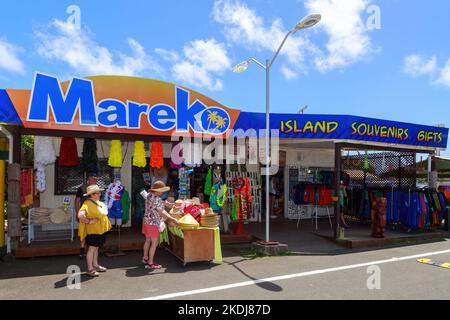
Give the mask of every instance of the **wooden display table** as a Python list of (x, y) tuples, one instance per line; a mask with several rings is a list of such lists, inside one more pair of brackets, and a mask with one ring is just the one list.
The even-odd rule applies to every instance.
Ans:
[(212, 229), (193, 229), (191, 230), (183, 230), (184, 238), (181, 237), (171, 232), (168, 232), (169, 241), (169, 245), (166, 246), (167, 250), (171, 252), (175, 256), (182, 261), (184, 266), (188, 263), (193, 262), (206, 261), (210, 262), (215, 259), (214, 230)]

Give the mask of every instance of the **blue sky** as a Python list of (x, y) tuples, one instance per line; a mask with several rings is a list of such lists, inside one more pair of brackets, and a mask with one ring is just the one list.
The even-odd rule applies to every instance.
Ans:
[[(271, 104), (273, 112), (297, 112), (303, 105), (308, 105), (307, 113), (330, 114), (349, 114), (432, 125), (441, 123), (450, 126), (450, 42), (445, 39), (450, 27), (448, 17), (450, 2), (446, 0), (435, 0), (431, 3), (423, 0), (244, 0), (146, 1), (64, 1), (43, 0), (38, 1), (3, 1), (0, 17), (0, 88), (30, 88), (35, 70), (58, 76), (63, 80), (76, 76), (85, 76), (99, 74), (124, 74), (159, 79), (187, 86), (215, 99), (225, 105), (242, 110), (265, 112), (264, 71), (253, 64), (245, 73), (236, 74), (231, 71), (233, 66), (243, 60), (254, 57), (261, 61), (271, 58), (283, 35), (309, 12), (322, 13), (323, 19), (316, 27), (301, 31), (291, 37), (273, 67), (271, 81)], [(80, 29), (77, 29), (66, 10), (71, 5), (76, 5), (81, 9)]]

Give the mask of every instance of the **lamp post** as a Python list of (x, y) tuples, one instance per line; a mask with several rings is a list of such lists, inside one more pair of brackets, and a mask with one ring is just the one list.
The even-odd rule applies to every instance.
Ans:
[(312, 14), (307, 16), (297, 23), (295, 27), (287, 33), (275, 54), (271, 60), (266, 60), (265, 65), (254, 58), (249, 59), (240, 63), (234, 67), (233, 72), (237, 73), (241, 73), (246, 71), (251, 63), (255, 63), (265, 70), (266, 74), (266, 132), (265, 139), (266, 161), (266, 232), (265, 239), (266, 243), (270, 241), (269, 236), (270, 208), (269, 195), (270, 179), (270, 166), (269, 168), (270, 158), (269, 156), (270, 152), (270, 101), (270, 70), (273, 64), (280, 52), (287, 39), (291, 34), (295, 34), (297, 31), (311, 27), (317, 24), (321, 19), (321, 14)]
[(304, 114), (304, 113), (308, 107), (308, 105), (305, 106), (300, 109), (299, 108), (298, 114)]

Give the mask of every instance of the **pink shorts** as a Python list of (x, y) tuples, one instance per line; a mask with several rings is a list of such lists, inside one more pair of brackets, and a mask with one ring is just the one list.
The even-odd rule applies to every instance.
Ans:
[(144, 223), (142, 226), (142, 234), (144, 234), (146, 238), (158, 238), (159, 236), (159, 230), (157, 226), (153, 225), (148, 225)]

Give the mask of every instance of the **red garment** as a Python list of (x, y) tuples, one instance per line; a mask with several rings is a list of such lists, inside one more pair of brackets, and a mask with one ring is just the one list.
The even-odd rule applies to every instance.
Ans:
[(242, 197), (241, 195), (242, 209), (242, 213), (246, 213), (246, 217), (243, 217), (249, 219), (251, 218), (251, 200), (252, 202), (251, 190), (248, 177), (247, 179), (246, 177), (244, 180), (244, 185), (241, 191)]
[(332, 204), (332, 189), (327, 186), (319, 186), (318, 190), (319, 194), (319, 205), (322, 206), (328, 206)]
[(75, 166), (79, 165), (79, 160), (76, 142), (74, 138), (67, 137), (63, 137), (61, 141), (60, 148), (60, 154), (58, 160), (59, 167), (60, 166), (64, 166), (68, 167)]
[(305, 191), (304, 202), (311, 204), (314, 204), (315, 198), (314, 186), (312, 186), (308, 185), (307, 187), (306, 185)]
[(20, 196), (21, 204), (22, 207), (27, 207), (31, 205), (32, 205), (34, 192), (33, 191), (34, 181), (33, 170), (31, 169), (26, 169), (21, 171), (21, 175), (20, 188), (21, 192)]
[(184, 213), (185, 215), (189, 213), (193, 218), (197, 220), (197, 222), (200, 222), (201, 216), (201, 211), (200, 211), (202, 207), (200, 204), (200, 206), (196, 205), (189, 205), (184, 209)]

